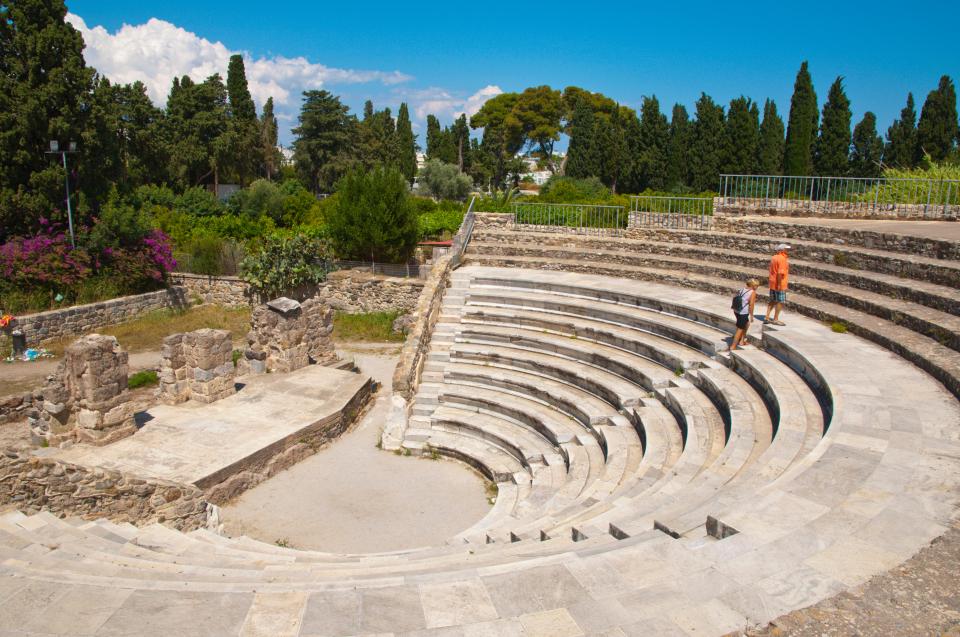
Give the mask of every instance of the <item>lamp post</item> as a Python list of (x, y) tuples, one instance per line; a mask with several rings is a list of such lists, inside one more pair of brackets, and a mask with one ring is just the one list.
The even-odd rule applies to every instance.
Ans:
[(67, 166), (67, 154), (69, 154), (77, 152), (77, 143), (74, 141), (69, 142), (69, 149), (60, 150), (58, 140), (50, 140), (49, 145), (49, 150), (44, 154), (53, 155), (60, 155), (65, 173), (66, 204), (67, 206), (69, 230), (71, 240), (71, 244), (75, 249), (75, 239), (69, 185), (69, 172)]

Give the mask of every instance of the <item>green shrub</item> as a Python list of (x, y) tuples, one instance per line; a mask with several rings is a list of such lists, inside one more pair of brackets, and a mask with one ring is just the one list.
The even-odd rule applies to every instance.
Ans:
[(337, 257), (343, 259), (372, 260), (383, 263), (405, 262), (414, 250), (418, 237), (417, 219), (410, 202), (406, 180), (396, 168), (378, 168), (368, 172), (358, 170), (351, 172), (338, 182), (336, 203), (328, 212), (326, 223)]
[(326, 241), (301, 234), (291, 234), (287, 232), (275, 232), (262, 240), (256, 249), (243, 260), (240, 267), (241, 275), (250, 285), (255, 292), (273, 297), (290, 292), (300, 286), (323, 282), (332, 266), (332, 256)]
[(611, 191), (596, 177), (581, 179), (554, 175), (541, 188), (536, 201), (550, 203), (601, 203), (608, 202), (612, 197)]
[(144, 370), (130, 375), (128, 381), (128, 389), (136, 389), (142, 387), (155, 385), (159, 384), (159, 380), (157, 372), (153, 370)]
[(197, 186), (186, 190), (176, 198), (174, 209), (179, 211), (198, 216), (211, 216), (225, 213), (225, 207), (214, 194), (202, 187)]
[(464, 200), (470, 193), (473, 183), (469, 176), (460, 172), (457, 166), (436, 160), (429, 160), (418, 173), (418, 182), (422, 190), (427, 194), (439, 199), (447, 199)]
[(420, 214), (418, 218), (418, 226), (420, 239), (440, 239), (447, 238), (456, 233), (462, 223), (465, 213), (463, 209), (458, 210), (437, 210), (433, 212)]

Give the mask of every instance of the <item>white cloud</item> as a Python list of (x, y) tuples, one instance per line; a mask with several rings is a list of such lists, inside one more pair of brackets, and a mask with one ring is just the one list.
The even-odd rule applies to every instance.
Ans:
[[(115, 82), (128, 83), (140, 80), (144, 83), (152, 100), (159, 105), (164, 104), (174, 77), (187, 75), (198, 82), (217, 72), (225, 77), (230, 56), (239, 52), (230, 50), (222, 42), (212, 42), (164, 20), (153, 18), (141, 25), (124, 25), (113, 34), (101, 26), (88, 27), (82, 17), (69, 13), (67, 19), (82, 35), (86, 46), (84, 56), (87, 63)], [(244, 53), (248, 84), (255, 101), (261, 106), (271, 95), (278, 105), (293, 105), (303, 90), (319, 88), (329, 84), (370, 83), (375, 82), (392, 85), (409, 81), (413, 77), (397, 71), (356, 70), (334, 68), (311, 62), (304, 57), (289, 58), (281, 56), (254, 58)]]
[(445, 89), (437, 88), (431, 88), (406, 93), (412, 104), (417, 119), (425, 119), (428, 114), (432, 114), (441, 119), (455, 119), (464, 113), (469, 117), (476, 113), (487, 100), (503, 92), (499, 86), (493, 85), (488, 85), (466, 98), (454, 96)]

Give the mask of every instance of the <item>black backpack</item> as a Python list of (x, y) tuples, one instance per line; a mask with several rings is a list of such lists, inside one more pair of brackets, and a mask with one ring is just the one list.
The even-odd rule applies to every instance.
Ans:
[(740, 313), (744, 307), (743, 304), (744, 301), (742, 292), (743, 293), (746, 288), (737, 291), (733, 297), (731, 307), (735, 313)]

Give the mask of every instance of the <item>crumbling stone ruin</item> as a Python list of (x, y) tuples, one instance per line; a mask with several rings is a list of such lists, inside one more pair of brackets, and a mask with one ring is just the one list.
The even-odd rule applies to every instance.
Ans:
[(128, 353), (122, 350), (115, 337), (91, 334), (80, 338), (66, 348), (64, 359), (42, 389), (43, 403), (29, 413), (29, 422), (35, 443), (57, 444), (66, 441), (84, 442), (97, 445), (106, 445), (136, 432), (133, 416), (133, 405), (129, 402), (128, 379)]
[(311, 364), (325, 364), (337, 360), (331, 335), (333, 327), (333, 310), (315, 296), (300, 303), (284, 296), (254, 308), (251, 319), (251, 329), (247, 336), (248, 346), (239, 363), (239, 373), (291, 372)]
[(159, 400), (167, 404), (179, 404), (191, 399), (205, 403), (210, 403), (235, 394), (234, 380), (236, 371), (232, 359), (232, 339), (229, 331), (204, 328), (193, 332), (173, 334), (164, 339), (161, 351)]

